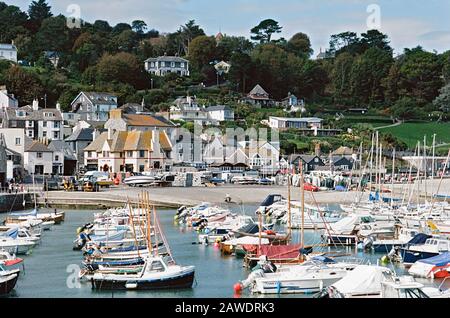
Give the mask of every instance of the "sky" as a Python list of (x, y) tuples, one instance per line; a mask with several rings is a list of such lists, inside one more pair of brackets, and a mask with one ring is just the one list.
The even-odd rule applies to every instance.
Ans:
[[(388, 35), (397, 54), (402, 52), (404, 48), (410, 48), (419, 45), (430, 51), (442, 52), (450, 49), (450, 1), (446, 0), (280, 0), (49, 0), (53, 14), (71, 15), (72, 11), (68, 11), (69, 4), (79, 5), (81, 18), (86, 21), (107, 20), (112, 25), (122, 22), (130, 23), (134, 20), (144, 20), (149, 26), (162, 32), (173, 32), (188, 20), (195, 19), (208, 35), (215, 35), (221, 30), (222, 34), (250, 37), (250, 29), (264, 19), (271, 18), (279, 22), (284, 31), (277, 36), (288, 39), (297, 32), (309, 34), (315, 54), (328, 47), (330, 35), (350, 30), (359, 33), (375, 28)], [(31, 0), (1, 0), (9, 4), (18, 6), (26, 11)]]

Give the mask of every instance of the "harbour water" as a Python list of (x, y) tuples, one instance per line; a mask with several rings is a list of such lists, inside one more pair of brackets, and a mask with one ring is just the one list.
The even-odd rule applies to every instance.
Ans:
[[(183, 265), (196, 265), (196, 281), (193, 288), (189, 290), (173, 291), (148, 291), (100, 292), (92, 290), (90, 283), (84, 283), (78, 284), (76, 270), (81, 265), (82, 253), (72, 250), (72, 245), (78, 227), (92, 221), (94, 211), (66, 211), (65, 223), (53, 226), (52, 230), (43, 233), (41, 244), (33, 250), (31, 255), (24, 256), (26, 270), (22, 273), (14, 291), (8, 297), (29, 298), (53, 298), (57, 297), (68, 298), (126, 297), (131, 298), (139, 297), (156, 298), (162, 297), (169, 298), (233, 298), (233, 285), (240, 280), (245, 279), (249, 273), (242, 265), (242, 259), (237, 259), (233, 256), (223, 257), (218, 249), (213, 247), (195, 244), (197, 240), (197, 232), (174, 224), (173, 219), (175, 210), (159, 210), (160, 221), (176, 261)], [(375, 264), (383, 255), (377, 254), (369, 254), (350, 248), (333, 249), (333, 251), (358, 257), (362, 260)], [(305, 239), (306, 243), (318, 243), (321, 234), (306, 230)], [(400, 265), (388, 265), (400, 274), (406, 273), (404, 268)], [(439, 286), (440, 281), (419, 280), (422, 284)], [(253, 215), (256, 207), (247, 207), (245, 212), (249, 215)], [(311, 295), (300, 295), (284, 296), (278, 297), (311, 297)], [(299, 242), (299, 232), (294, 232), (294, 241)], [(255, 297), (244, 293), (241, 297)], [(444, 288), (450, 288), (449, 280)], [(1, 214), (0, 219), (5, 217)]]

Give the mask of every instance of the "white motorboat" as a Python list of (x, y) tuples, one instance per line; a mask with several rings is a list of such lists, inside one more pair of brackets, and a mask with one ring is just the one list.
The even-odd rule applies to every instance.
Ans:
[(7, 237), (0, 237), (0, 249), (2, 249), (10, 253), (15, 254), (21, 255), (25, 254), (29, 254), (34, 247), (37, 246), (35, 242), (17, 238), (15, 239)]
[(140, 186), (151, 185), (155, 183), (158, 179), (156, 177), (152, 176), (148, 176), (139, 174), (140, 175), (135, 175), (127, 178), (123, 180), (124, 184), (125, 184), (131, 187), (136, 187)]
[(450, 297), (450, 292), (445, 292), (437, 288), (431, 287), (425, 287), (423, 284), (416, 282), (412, 276), (398, 276), (388, 268), (379, 266), (360, 265), (345, 277), (328, 287), (323, 289), (317, 297), (320, 298), (445, 298)]
[(336, 262), (328, 258), (314, 258), (300, 265), (280, 265), (277, 269), (272, 263), (269, 267), (267, 263), (261, 265), (261, 269), (255, 271), (250, 274), (247, 280), (242, 282), (242, 288), (250, 287), (251, 293), (268, 294), (293, 294), (297, 293), (308, 294), (314, 293), (319, 291), (323, 288), (331, 285), (344, 277), (356, 267), (360, 264), (354, 263), (342, 263)]

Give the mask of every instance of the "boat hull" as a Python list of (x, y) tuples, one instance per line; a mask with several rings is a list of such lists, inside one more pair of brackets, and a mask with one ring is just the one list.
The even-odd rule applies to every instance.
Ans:
[[(93, 289), (100, 290), (152, 290), (175, 289), (188, 289), (192, 287), (194, 281), (195, 271), (176, 276), (157, 280), (112, 280), (98, 279), (92, 278), (91, 282)], [(135, 285), (132, 287), (127, 287), (130, 285)]]
[(400, 249), (400, 254), (402, 258), (404, 266), (410, 266), (416, 262), (420, 260), (430, 258), (439, 255), (438, 253), (427, 252), (419, 251), (415, 251), (404, 248)]
[(5, 281), (0, 282), (0, 295), (3, 296), (3, 295), (7, 295), (14, 289), (18, 279), (19, 275), (17, 274), (12, 274), (11, 276), (7, 277), (5, 277)]

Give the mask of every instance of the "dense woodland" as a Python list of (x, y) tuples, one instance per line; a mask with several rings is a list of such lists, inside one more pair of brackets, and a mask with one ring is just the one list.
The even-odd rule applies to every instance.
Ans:
[[(251, 38), (226, 36), (217, 44), (215, 36), (206, 35), (203, 29), (193, 19), (172, 33), (162, 34), (141, 20), (112, 26), (106, 21), (82, 22), (81, 28), (68, 28), (65, 16), (53, 16), (50, 6), (44, 0), (36, 0), (31, 3), (27, 12), (21, 11), (18, 7), (0, 3), (0, 43), (14, 42), (18, 49), (20, 65), (13, 65), (6, 61), (0, 61), (0, 84), (6, 84), (9, 91), (18, 97), (22, 105), (29, 104), (35, 98), (46, 99), (50, 108), (58, 102), (67, 110), (71, 101), (80, 90), (110, 91), (117, 94), (121, 103), (144, 101), (151, 110), (166, 110), (172, 98), (189, 92), (205, 99), (206, 103), (226, 102), (235, 107), (238, 115), (242, 118), (252, 113), (250, 109), (233, 104), (239, 95), (247, 92), (258, 82), (270, 93), (272, 98), (279, 100), (291, 92), (311, 105), (321, 105), (316, 110), (344, 110), (351, 107), (367, 107), (379, 113), (401, 119), (426, 118), (431, 114), (445, 119), (450, 99), (450, 51), (440, 54), (425, 51), (420, 47), (405, 49), (403, 54), (394, 57), (388, 35), (372, 29), (362, 34), (347, 32), (331, 36), (328, 54), (331, 58), (315, 60), (309, 37), (300, 31), (288, 40), (277, 36), (282, 30), (282, 24), (273, 20), (265, 20), (253, 28), (249, 27)], [(144, 71), (144, 61), (148, 58), (166, 54), (187, 57), (191, 63), (191, 77), (179, 79), (174, 73), (162, 78), (152, 77)], [(213, 61), (229, 61), (232, 66), (230, 73), (219, 77), (220, 85), (216, 87), (216, 71), (213, 66)], [(54, 51), (60, 53), (61, 58), (58, 68), (54, 68), (44, 56), (43, 51)], [(205, 84), (207, 88), (202, 90), (200, 83)]]

